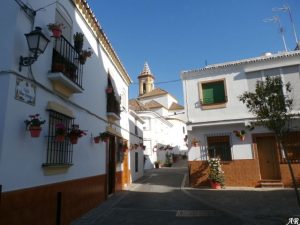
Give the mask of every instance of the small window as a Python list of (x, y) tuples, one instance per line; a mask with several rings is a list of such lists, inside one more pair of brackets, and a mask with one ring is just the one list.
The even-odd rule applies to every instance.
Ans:
[(201, 101), (202, 105), (206, 105), (223, 103), (227, 102), (227, 98), (226, 93), (224, 80), (222, 80), (220, 81), (211, 82), (205, 83), (201, 83), (202, 96)]
[(135, 135), (138, 135), (138, 128), (136, 124), (135, 127)]
[(69, 139), (59, 140), (57, 139), (56, 134), (56, 127), (59, 125), (64, 128), (66, 132), (69, 130), (73, 123), (73, 118), (67, 116), (63, 114), (50, 110), (49, 113), (49, 132), (47, 148), (46, 161), (47, 162), (42, 165), (44, 166), (67, 165), (72, 165), (73, 150), (73, 146), (70, 142)]
[(183, 127), (183, 134), (185, 134), (185, 127)]
[(217, 157), (221, 159), (221, 161), (230, 161), (232, 160), (231, 151), (230, 136), (210, 136), (212, 137), (207, 137), (208, 153), (209, 157), (212, 158), (217, 158)]
[(143, 93), (146, 93), (146, 83), (143, 83)]

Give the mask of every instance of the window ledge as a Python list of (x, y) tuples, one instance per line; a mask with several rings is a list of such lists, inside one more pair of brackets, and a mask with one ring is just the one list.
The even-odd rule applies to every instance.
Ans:
[(222, 102), (224, 103), (218, 103), (206, 104), (202, 104), (201, 107), (202, 110), (217, 109), (222, 108), (226, 108), (227, 104), (227, 102)]
[(48, 78), (52, 81), (54, 90), (55, 90), (60, 93), (67, 97), (69, 97), (74, 93), (82, 93), (83, 91), (84, 90), (75, 83), (64, 75), (63, 73), (59, 72), (55, 72), (53, 73), (48, 73)]
[(120, 120), (121, 119), (120, 116), (119, 117), (116, 113), (112, 112), (107, 112), (107, 118), (110, 123), (114, 123), (116, 120)]
[(67, 173), (68, 169), (74, 164), (48, 164), (44, 163), (46, 164), (42, 164), (42, 167), (44, 171), (44, 175), (48, 176), (51, 175), (55, 175)]

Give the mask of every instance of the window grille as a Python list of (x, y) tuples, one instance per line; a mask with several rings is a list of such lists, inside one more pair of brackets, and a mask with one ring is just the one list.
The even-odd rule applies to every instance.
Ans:
[(50, 110), (49, 111), (49, 125), (47, 150), (46, 159), (46, 163), (43, 164), (43, 166), (67, 165), (72, 165), (73, 150), (73, 146), (70, 142), (69, 139), (65, 139), (65, 140), (60, 142), (56, 141), (55, 136), (55, 130), (56, 124), (63, 124), (67, 131), (70, 129), (74, 121), (73, 118), (67, 116), (63, 114)]
[(210, 158), (214, 158), (218, 157), (222, 160), (220, 161), (230, 161), (232, 160), (231, 145), (231, 135), (227, 134), (216, 134), (212, 135), (207, 135), (207, 145), (208, 155)]

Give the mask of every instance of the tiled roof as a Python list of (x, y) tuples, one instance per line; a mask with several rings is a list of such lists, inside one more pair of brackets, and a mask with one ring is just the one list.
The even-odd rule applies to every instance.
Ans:
[(295, 56), (300, 56), (300, 51), (298, 50), (299, 51), (294, 51), (286, 52), (275, 54), (268, 55), (245, 59), (229, 62), (224, 63), (216, 64), (209, 65), (205, 67), (199, 69), (184, 71), (181, 73), (183, 74), (187, 73), (192, 72), (204, 71), (218, 68), (222, 68), (239, 65), (244, 64), (248, 64), (263, 61), (270, 61), (274, 59), (285, 58)]
[(135, 99), (130, 99), (129, 102), (129, 107), (131, 110), (138, 111), (145, 111), (150, 109), (148, 108), (142, 103), (139, 100)]
[(150, 109), (157, 108), (163, 108), (164, 106), (156, 101), (155, 100), (151, 100), (150, 102), (145, 103), (145, 106)]
[(150, 97), (155, 96), (164, 95), (168, 94), (168, 92), (164, 90), (159, 88), (156, 88), (151, 91), (143, 95), (138, 97), (139, 99), (142, 98)]
[(120, 59), (113, 48), (108, 38), (104, 32), (95, 15), (92, 10), (88, 4), (87, 0), (73, 0), (73, 1), (77, 8), (81, 13), (83, 17), (90, 27), (91, 29), (98, 39), (103, 45), (104, 50), (106, 51), (108, 55), (116, 66), (120, 72), (121, 75), (128, 84), (132, 83), (132, 81), (130, 77), (122, 63)]
[(177, 103), (173, 102), (169, 109), (170, 110), (182, 110), (185, 108), (183, 106)]

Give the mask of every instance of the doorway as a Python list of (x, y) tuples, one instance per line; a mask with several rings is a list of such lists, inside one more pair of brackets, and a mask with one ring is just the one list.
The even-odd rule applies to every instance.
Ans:
[(267, 136), (263, 137), (258, 137), (256, 138), (257, 146), (257, 150), (258, 154), (259, 162), (261, 177), (262, 180), (276, 180), (280, 179), (279, 164), (275, 137), (271, 136)]

